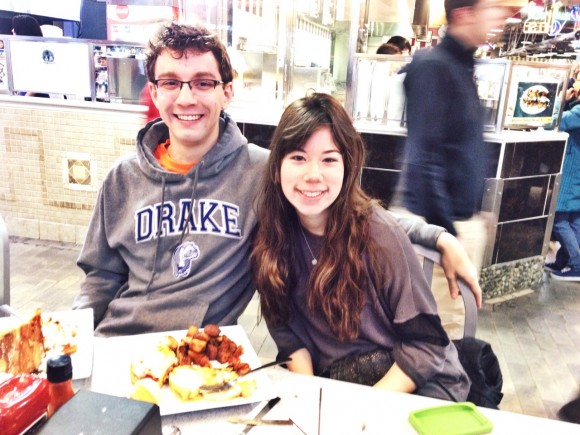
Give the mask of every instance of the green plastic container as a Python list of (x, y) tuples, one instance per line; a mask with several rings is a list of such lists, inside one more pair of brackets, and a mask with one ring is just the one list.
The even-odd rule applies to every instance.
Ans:
[(493, 428), (491, 421), (480, 412), (475, 405), (469, 402), (461, 402), (448, 405), (427, 408), (411, 412), (409, 416), (409, 421), (419, 434), (424, 435), (473, 435), (486, 434), (491, 432)]

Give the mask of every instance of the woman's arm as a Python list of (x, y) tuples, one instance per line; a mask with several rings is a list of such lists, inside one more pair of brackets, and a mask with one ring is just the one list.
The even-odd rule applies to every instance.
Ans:
[(304, 374), (309, 375), (313, 375), (313, 366), (311, 356), (306, 348), (301, 348), (290, 355), (292, 360), (287, 365), (289, 370), (296, 373)]
[(377, 382), (374, 386), (375, 387), (391, 391), (411, 393), (415, 391), (416, 385), (410, 377), (403, 372), (396, 362), (395, 362), (388, 371), (383, 378)]
[(473, 292), (475, 296), (478, 308), (482, 307), (482, 292), (478, 280), (478, 274), (465, 249), (459, 240), (448, 232), (446, 232), (444, 228), (428, 224), (421, 219), (400, 215), (391, 211), (392, 214), (403, 228), (407, 234), (412, 243), (422, 245), (428, 248), (435, 249), (441, 253), (441, 264), (448, 282), (451, 296), (454, 300), (459, 294), (459, 288), (457, 284), (457, 278), (463, 279)]

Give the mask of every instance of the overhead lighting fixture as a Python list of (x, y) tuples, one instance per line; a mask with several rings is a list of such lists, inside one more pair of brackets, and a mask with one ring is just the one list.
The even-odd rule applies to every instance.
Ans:
[(521, 18), (509, 17), (511, 18), (507, 18), (505, 22), (508, 24), (517, 24), (522, 22), (522, 20)]

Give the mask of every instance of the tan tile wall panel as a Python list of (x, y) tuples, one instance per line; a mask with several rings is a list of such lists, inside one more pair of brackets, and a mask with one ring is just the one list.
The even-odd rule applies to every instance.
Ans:
[[(120, 157), (134, 152), (136, 134), (145, 121), (141, 113), (47, 106), (35, 106), (30, 108), (25, 105), (5, 105), (0, 101), (0, 152), (4, 157), (0, 166), (0, 213), (4, 216), (10, 235), (83, 244), (89, 219), (102, 181), (115, 161)], [(84, 163), (89, 162), (90, 174), (88, 185), (69, 183), (68, 170), (69, 159), (79, 158)]]

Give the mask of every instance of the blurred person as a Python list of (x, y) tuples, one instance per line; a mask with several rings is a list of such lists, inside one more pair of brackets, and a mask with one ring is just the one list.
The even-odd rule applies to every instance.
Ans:
[[(569, 133), (569, 137), (563, 162), (561, 183), (554, 220), (552, 234), (553, 238), (561, 244), (556, 254), (555, 262), (545, 264), (545, 268), (550, 271), (553, 280), (574, 281), (580, 281), (580, 104), (573, 104), (570, 109), (562, 113), (559, 129)], [(576, 102), (580, 101), (576, 97)]]
[[(407, 98), (407, 121), (408, 129), (403, 166), (398, 192), (399, 200), (406, 211), (423, 218), (429, 223), (442, 226), (462, 241), (478, 271), (481, 269), (487, 234), (486, 220), (480, 210), (482, 201), (486, 158), (483, 130), (484, 117), (473, 76), (475, 62), (473, 55), (477, 47), (485, 43), (489, 29), (501, 27), (508, 15), (507, 10), (499, 0), (445, 0), (445, 9), (448, 25), (446, 35), (438, 45), (419, 56), (414, 56), (406, 71), (404, 85)], [(438, 306), (446, 330), (455, 338), (462, 336), (463, 326), (463, 307), (459, 300), (451, 301), (443, 292), (446, 286), (439, 271), (434, 278), (434, 284)]]
[(410, 55), (411, 53), (412, 48), (410, 42), (405, 37), (396, 35), (389, 38), (389, 40), (385, 43), (394, 45), (399, 48), (399, 49), (403, 55)]
[(393, 55), (402, 54), (402, 52), (400, 48), (393, 44), (389, 43), (382, 43), (377, 50), (376, 54), (380, 54)]
[[(43, 35), (41, 27), (38, 22), (35, 18), (29, 15), (20, 14), (22, 15), (15, 15), (12, 19), (12, 34), (19, 36), (29, 36), (42, 37)], [(27, 96), (33, 96), (43, 98), (49, 98), (49, 94), (45, 93), (29, 92), (23, 92), (22, 95)]]
[(33, 16), (21, 14), (22, 15), (15, 15), (12, 19), (12, 34), (20, 36), (31, 36), (42, 37), (43, 35), (41, 27), (37, 20)]
[(140, 93), (139, 103), (147, 107), (146, 118), (146, 122), (152, 121), (160, 117), (160, 113), (152, 99), (150, 90), (148, 84), (146, 84)]
[(580, 74), (580, 64), (576, 63), (572, 68), (570, 76), (568, 80), (568, 85), (565, 94), (565, 100), (563, 108), (563, 111), (569, 110), (575, 105), (579, 103), (578, 97), (580, 94), (580, 82), (579, 78)]
[(251, 262), (256, 287), (260, 295), (261, 311), (279, 351), (279, 358), (291, 357), (288, 367), (291, 371), (369, 385), (389, 390), (460, 401), (466, 400), (470, 382), (459, 361), (457, 351), (442, 328), (433, 295), (414, 250), (404, 231), (390, 213), (364, 193), (358, 181), (365, 161), (365, 146), (343, 106), (332, 96), (320, 93), (297, 100), (286, 108), (273, 135), (268, 165), (262, 185), (258, 214), (259, 224), (252, 251)]
[[(90, 308), (94, 310), (95, 336), (109, 336), (186, 329), (191, 325), (202, 326), (211, 323), (222, 325), (236, 324), (255, 292), (249, 265), (250, 237), (258, 221), (253, 205), (256, 195), (256, 174), (261, 173), (266, 164), (268, 151), (248, 142), (231, 116), (224, 111), (233, 97), (233, 70), (225, 47), (216, 36), (203, 27), (168, 23), (150, 41), (146, 64), (149, 91), (161, 118), (151, 121), (138, 132), (136, 154), (120, 160), (109, 172), (100, 189), (82, 250), (77, 263), (86, 275), (73, 304), (74, 309)], [(449, 278), (449, 291), (456, 296), (458, 292), (456, 279), (461, 276), (470, 285), (480, 305), (481, 293), (473, 267), (459, 242), (441, 228), (427, 225), (417, 220), (402, 219), (414, 241), (440, 250)]]

